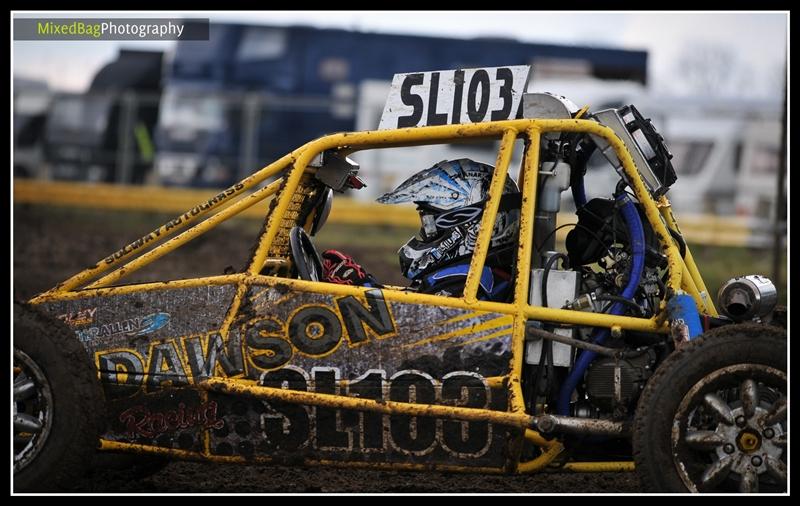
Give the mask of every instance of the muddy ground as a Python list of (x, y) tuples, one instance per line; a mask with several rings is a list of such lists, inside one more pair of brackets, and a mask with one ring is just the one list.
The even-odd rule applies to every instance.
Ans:
[(517, 476), (448, 474), (437, 472), (418, 472), (371, 471), (358, 469), (313, 467), (305, 468), (292, 468), (280, 466), (196, 463), (192, 462), (173, 462), (160, 472), (148, 478), (133, 479), (121, 471), (100, 473), (92, 483), (90, 490), (98, 492), (124, 492), (167, 493), (171, 492), (266, 493), (449, 493), (635, 493), (641, 490), (634, 473), (566, 473), (550, 472), (525, 476)]
[[(585, 474), (550, 472), (527, 476), (480, 476), (430, 472), (414, 473), (314, 467), (308, 468), (256, 465), (227, 465), (191, 462), (172, 462), (155, 475), (143, 478), (127, 471), (113, 470), (98, 470), (84, 488), (90, 492), (163, 493), (219, 492), (334, 493), (593, 493), (635, 493), (641, 490), (634, 473), (591, 473)], [(13, 252), (13, 287), (15, 300), (27, 299), (65, 279), (165, 222), (169, 216), (15, 205), (14, 209)], [(220, 274), (229, 266), (238, 270), (243, 266), (259, 227), (258, 222), (247, 220), (217, 230), (186, 245), (181, 251), (167, 256), (131, 280), (145, 281)], [(363, 231), (330, 227), (327, 234), (319, 238), (319, 247), (338, 247), (354, 255), (383, 283), (399, 284), (402, 280), (393, 261), (397, 249), (409, 236), (408, 231), (400, 231), (397, 243), (383, 231), (378, 239), (365, 241)]]

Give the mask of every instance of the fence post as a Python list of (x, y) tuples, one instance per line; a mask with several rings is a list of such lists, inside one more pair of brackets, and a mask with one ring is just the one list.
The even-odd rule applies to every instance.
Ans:
[(772, 279), (777, 286), (781, 286), (781, 278), (782, 274), (781, 265), (783, 238), (785, 234), (786, 220), (785, 181), (786, 176), (787, 132), (787, 87), (785, 84), (783, 102), (780, 159), (778, 170), (776, 188), (776, 206), (774, 216), (773, 235)]
[(258, 133), (261, 103), (260, 92), (250, 92), (245, 95), (241, 103), (243, 108), (242, 113), (243, 124), (241, 146), (237, 179), (244, 177), (254, 169), (257, 155), (256, 151), (258, 140)]

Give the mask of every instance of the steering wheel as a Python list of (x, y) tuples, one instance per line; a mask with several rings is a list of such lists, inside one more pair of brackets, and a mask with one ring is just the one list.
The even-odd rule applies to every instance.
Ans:
[(290, 230), (289, 236), (292, 259), (298, 275), (300, 279), (312, 281), (321, 281), (323, 272), (321, 259), (314, 246), (310, 238), (302, 227), (296, 226)]

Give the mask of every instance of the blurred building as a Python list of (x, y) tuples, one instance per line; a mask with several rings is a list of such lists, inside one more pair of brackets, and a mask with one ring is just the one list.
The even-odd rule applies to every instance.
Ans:
[[(619, 49), (527, 43), (507, 39), (487, 38), (465, 39), (372, 33), (301, 26), (272, 26), (214, 23), (208, 41), (181, 41), (167, 54), (125, 50), (96, 74), (85, 94), (55, 94), (42, 84), (15, 78), (14, 109), (14, 174), (20, 177), (224, 187), (318, 136), (339, 131), (376, 129), (394, 73), (508, 65), (533, 65), (532, 80), (527, 91), (551, 91), (595, 110), (633, 103), (654, 121), (672, 149), (679, 181), (669, 194), (679, 211), (768, 216), (773, 204), (779, 149), (781, 104), (777, 102), (664, 97), (650, 95), (647, 85), (647, 52)], [(356, 196), (369, 199), (393, 187), (409, 175), (445, 158), (465, 156), (493, 164), (496, 153), (496, 142), (427, 147), (411, 150), (377, 150), (355, 154), (356, 160), (369, 169), (373, 180)], [(590, 187), (606, 192), (600, 170), (589, 170)]]
[[(678, 213), (750, 216), (764, 218), (774, 218), (776, 194), (776, 180), (780, 166), (782, 103), (777, 99), (722, 99), (712, 96), (675, 97), (655, 95), (645, 92), (631, 94), (600, 104), (600, 108), (617, 107), (631, 103), (635, 104), (645, 117), (650, 118), (665, 140), (673, 156), (672, 163), (678, 176), (677, 182), (672, 186), (667, 195)], [(613, 187), (617, 179), (601, 156), (594, 156), (590, 161), (587, 177), (587, 191), (597, 196)]]
[[(328, 133), (364, 129), (363, 104), (375, 100), (364, 85), (374, 80), (389, 81), (395, 73), (463, 68), (534, 64), (544, 74), (571, 76), (578, 74), (604, 79), (620, 79), (644, 84), (646, 80), (647, 52), (604, 48), (523, 43), (515, 40), (487, 38), (465, 39), (370, 33), (299, 26), (282, 27), (235, 24), (212, 24), (209, 41), (180, 41), (165, 73), (164, 92), (156, 140), (158, 150), (156, 172), (163, 183), (220, 186), (229, 184), (308, 141)], [(386, 96), (380, 96), (381, 107)]]
[(141, 183), (152, 166), (154, 155), (152, 136), (158, 116), (163, 53), (159, 52), (126, 50), (122, 49), (115, 60), (102, 67), (94, 77), (88, 91), (83, 94), (60, 93), (53, 97), (43, 136), (44, 151), (50, 177), (57, 179)]
[(27, 177), (42, 176), (42, 168), (45, 163), (43, 148), (43, 140), (46, 121), (52, 99), (52, 93), (45, 82), (14, 76), (13, 115), (14, 161), (13, 171), (14, 177)]

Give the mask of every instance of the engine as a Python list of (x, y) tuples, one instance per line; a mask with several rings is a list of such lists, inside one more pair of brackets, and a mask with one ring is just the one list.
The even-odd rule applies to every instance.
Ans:
[(646, 382), (652, 374), (656, 359), (656, 352), (651, 349), (644, 349), (637, 356), (625, 359), (617, 359), (609, 357), (603, 357), (595, 359), (588, 368), (586, 376), (586, 393), (589, 403), (598, 413), (609, 414), (615, 419), (620, 419), (633, 412), (640, 393)]
[[(578, 219), (576, 226), (567, 234), (566, 243), (569, 265), (581, 273), (582, 293), (572, 302), (565, 306), (571, 309), (589, 309), (596, 312), (604, 312), (611, 303), (619, 300), (617, 295), (626, 285), (632, 264), (630, 243), (622, 217), (614, 199), (592, 199), (577, 211)], [(666, 257), (660, 253), (656, 236), (643, 218), (645, 247), (644, 268), (637, 291), (632, 299), (625, 303), (634, 316), (651, 317), (663, 295), (667, 263)], [(638, 213), (644, 218), (641, 209), (636, 205)]]
[[(628, 299), (620, 296), (629, 281), (633, 267), (632, 247), (617, 202), (612, 199), (592, 199), (578, 211), (578, 222), (566, 236), (566, 253), (546, 252), (541, 262), (542, 267), (533, 269), (530, 299), (532, 304), (606, 314), (614, 304), (621, 304), (623, 309), (619, 314), (648, 318), (655, 314), (665, 293), (667, 259), (660, 252), (655, 235), (644, 220), (644, 265), (637, 285)], [(583, 417), (621, 420), (633, 412), (640, 393), (662, 354), (667, 352), (664, 337), (657, 334), (627, 332), (618, 336), (612, 336), (603, 346), (620, 349), (623, 358), (600, 356), (592, 361), (586, 370), (584, 379), (578, 386), (578, 401), (571, 404), (571, 415)], [(561, 385), (575, 361), (576, 349), (564, 343), (542, 340), (528, 342), (526, 360), (530, 370), (530, 396), (535, 399), (540, 411), (547, 405), (553, 406), (556, 401), (555, 385)], [(593, 340), (595, 330), (590, 328), (564, 328), (543, 324), (539, 328), (564, 336), (589, 342)], [(637, 213), (643, 213), (635, 203)]]
[[(582, 311), (649, 318), (655, 314), (666, 295), (667, 260), (641, 206), (626, 190), (628, 182), (620, 163), (601, 139), (589, 136), (551, 134), (543, 138), (535, 220), (535, 245), (540, 254), (534, 257), (530, 298), (531, 304)], [(526, 398), (532, 411), (539, 413), (547, 411), (563, 415), (620, 420), (632, 413), (642, 389), (668, 346), (663, 335), (627, 331), (612, 336), (607, 329), (562, 326), (540, 323), (537, 328), (567, 338), (563, 343), (552, 339), (531, 340), (527, 343), (525, 361), (528, 372)], [(595, 118), (617, 130), (621, 138), (628, 133), (631, 143), (648, 143), (638, 149), (637, 168), (648, 170), (642, 177), (653, 195), (663, 194), (675, 180), (668, 151), (652, 125), (630, 106), (619, 110), (600, 111)], [(587, 201), (583, 192), (583, 175), (589, 158), (598, 148), (622, 177), (611, 198), (595, 198)], [(561, 193), (571, 187), (577, 209), (577, 221), (566, 235), (565, 252), (556, 251), (556, 215), (560, 209)], [(578, 363), (583, 353), (568, 344), (570, 339), (598, 343), (607, 348), (619, 348), (619, 356), (601, 356)], [(573, 115), (577, 109), (566, 101), (560, 111), (564, 118)], [(559, 109), (557, 100), (545, 96), (551, 110)], [(674, 238), (682, 250), (686, 247), (677, 233)], [(564, 384), (571, 388), (565, 396)]]

